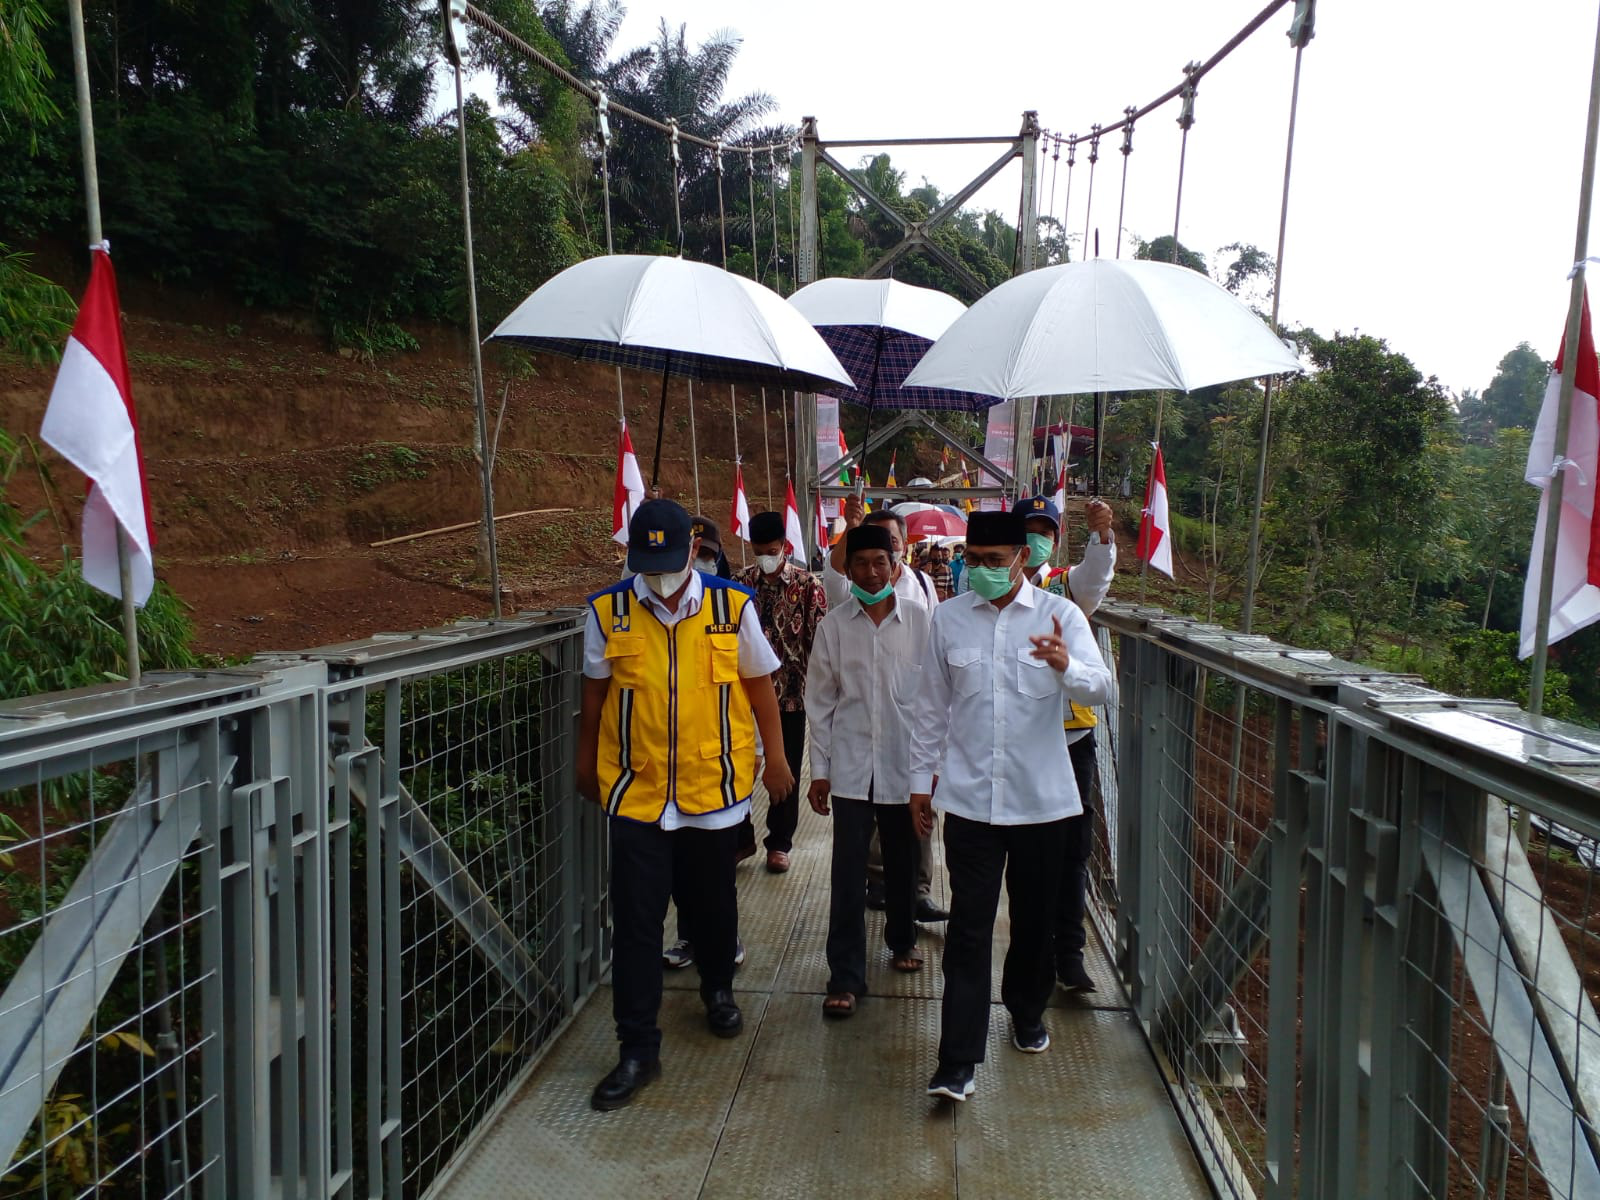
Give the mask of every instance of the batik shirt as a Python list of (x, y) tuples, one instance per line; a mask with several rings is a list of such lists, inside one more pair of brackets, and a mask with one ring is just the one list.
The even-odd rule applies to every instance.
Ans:
[(767, 579), (758, 566), (752, 566), (737, 574), (735, 581), (754, 591), (761, 626), (781, 663), (772, 676), (781, 712), (802, 712), (805, 707), (805, 684), (811, 650), (817, 628), (827, 610), (827, 602), (821, 582), (811, 573), (787, 561), (776, 578)]

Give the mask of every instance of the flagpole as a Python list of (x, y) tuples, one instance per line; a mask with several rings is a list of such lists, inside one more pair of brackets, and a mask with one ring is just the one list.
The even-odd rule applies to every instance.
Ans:
[[(1153, 499), (1153, 490), (1156, 456), (1159, 452), (1166, 393), (1164, 389), (1157, 393), (1158, 402), (1155, 421), (1153, 451), (1147, 481), (1146, 505), (1147, 511)], [(1141, 559), (1139, 603), (1143, 604), (1145, 600), (1146, 584), (1149, 565), (1149, 546), (1146, 553)], [(1148, 511), (1141, 515), (1141, 530), (1145, 516), (1149, 515)]]
[[(69, 15), (87, 210), (87, 223), (91, 247), (99, 247), (104, 242), (99, 197), (96, 154), (82, 5), (82, 0), (69, 0)], [(142, 680), (137, 613), (134, 597), (131, 555), (127, 533), (117, 519), (116, 539), (127, 679), (129, 686), (138, 686)]]
[[(1600, 129), (1600, 28), (1597, 28), (1589, 101), (1577, 223), (1565, 337), (1565, 346), (1556, 419), (1554, 462), (1561, 463), (1567, 452), (1571, 409), (1579, 352), (1579, 337), (1585, 289), (1584, 261), (1586, 257), (1597, 154), (1597, 133)], [(1549, 627), (1556, 554), (1560, 532), (1565, 470), (1556, 469), (1546, 491), (1546, 526), (1540, 573), (1528, 710), (1534, 716), (1542, 714), (1549, 641)], [(1519, 813), (1517, 832), (1526, 845), (1528, 820), (1526, 809)]]

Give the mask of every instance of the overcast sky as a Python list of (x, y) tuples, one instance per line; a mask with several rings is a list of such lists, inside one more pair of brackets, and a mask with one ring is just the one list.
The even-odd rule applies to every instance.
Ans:
[[(1564, 318), (1596, 20), (1595, 0), (1456, 6), (1374, 0), (1323, 0), (1315, 39), (1305, 51), (1283, 282), (1284, 322), (1379, 335), (1453, 390), (1486, 387), (1502, 354), (1524, 339), (1553, 358)], [(906, 4), (872, 0), (812, 0), (803, 6), (758, 0), (631, 0), (617, 49), (650, 41), (661, 18), (687, 25), (691, 42), (728, 27), (745, 39), (729, 92), (768, 91), (786, 122), (815, 114), (823, 139), (1009, 134), (1032, 108), (1046, 129), (1072, 133), (1120, 118), (1123, 107), (1147, 102), (1179, 80), (1185, 62), (1207, 58), (1260, 9), (1260, 0), (1147, 0), (1124, 4), (1060, 4), (1031, 0)], [(1294, 55), (1284, 36), (1292, 9), (1285, 8), (1201, 83), (1189, 145), (1180, 238), (1209, 257), (1223, 244), (1244, 240), (1274, 250)], [(1149, 239), (1171, 232), (1179, 145), (1175, 103), (1139, 123), (1128, 168), (1125, 229)], [(893, 150), (913, 186), (925, 176), (947, 193), (957, 189), (995, 157), (995, 147)], [(1104, 255), (1113, 253), (1121, 159), (1115, 138), (1103, 145), (1092, 210)], [(1016, 218), (1020, 169), (1013, 164), (977, 200)], [(1080, 155), (1065, 225), (1080, 236), (1085, 222), (1086, 164)], [(1054, 180), (1055, 214), (1063, 216), (1067, 174), (1064, 154)], [(1052, 162), (1043, 158), (1041, 208), (1050, 205)]]

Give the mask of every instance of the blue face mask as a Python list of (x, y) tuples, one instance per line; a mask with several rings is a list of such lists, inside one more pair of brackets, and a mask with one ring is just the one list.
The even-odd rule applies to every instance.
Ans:
[(859, 585), (851, 583), (851, 594), (865, 605), (871, 605), (881, 602), (894, 592), (893, 582), (889, 582), (876, 593), (868, 592)]

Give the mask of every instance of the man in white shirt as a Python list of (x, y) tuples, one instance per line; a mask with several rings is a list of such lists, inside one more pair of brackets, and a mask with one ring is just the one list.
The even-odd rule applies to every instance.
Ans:
[[(662, 994), (661, 937), (669, 895), (677, 894), (686, 935), (694, 942), (709, 1029), (719, 1037), (733, 1037), (742, 1030), (742, 1014), (732, 992), (737, 926), (734, 853), (738, 826), (748, 815), (756, 767), (757, 732), (768, 746), (781, 746), (779, 711), (770, 676), (779, 663), (760, 628), (754, 599), (747, 590), (692, 568), (701, 540), (692, 533), (690, 516), (672, 500), (648, 500), (630, 520), (628, 565), (636, 574), (590, 597), (584, 635), (584, 662), (576, 772), (579, 795), (605, 805), (609, 820), (613, 925), (613, 1007), (620, 1050), (618, 1065), (594, 1088), (590, 1104), (601, 1111), (621, 1108), (660, 1073), (658, 1013)], [(774, 753), (766, 758), (762, 780), (775, 801), (789, 795), (795, 782), (783, 755)]]
[(917, 840), (909, 815), (909, 706), (917, 688), (930, 620), (927, 608), (902, 602), (893, 589), (892, 535), (882, 525), (861, 525), (845, 535), (851, 598), (822, 619), (812, 648), (806, 684), (813, 781), (807, 798), (816, 813), (834, 816), (829, 924), (826, 949), (830, 973), (823, 1008), (824, 1016), (849, 1017), (866, 991), (865, 895), (861, 886), (872, 832), (876, 827), (882, 849), (886, 907), (885, 937), (894, 970), (920, 971), (924, 960), (917, 955), (914, 911)]
[(940, 771), (938, 807), (945, 814), (944, 836), (953, 907), (946, 937), (940, 1064), (928, 1086), (928, 1094), (963, 1100), (974, 1091), (975, 1065), (983, 1060), (987, 1035), (993, 927), (1003, 878), (1008, 892), (1011, 933), (1002, 982), (1002, 998), (1013, 1020), (1013, 1045), (1022, 1052), (1039, 1053), (1050, 1045), (1042, 1018), (1052, 987), (1052, 936), (1067, 820), (1083, 812), (1061, 731), (1070, 701), (1089, 706), (1105, 703), (1111, 679), (1082, 611), (1068, 600), (1039, 590), (1025, 579), (1027, 552), (1024, 518), (1016, 513), (978, 512), (969, 518), (967, 561), (974, 591), (938, 606), (934, 612), (912, 723), (910, 778), (912, 817), (922, 835), (933, 830), (933, 775)]
[[(901, 602), (932, 609), (940, 602), (931, 577), (906, 564), (907, 528), (903, 517), (888, 508), (867, 512), (860, 497), (850, 496), (843, 502), (846, 532), (865, 525), (880, 525), (890, 534), (893, 549), (892, 580), (895, 593)], [(930, 840), (923, 838), (919, 840), (919, 857), (915, 917), (918, 922), (928, 923), (946, 920), (949, 914), (935, 903), (932, 897), (932, 853)], [(841, 537), (834, 545), (824, 565), (822, 574), (825, 597), (830, 609), (844, 605), (850, 598), (850, 581), (846, 572), (846, 538)], [(881, 908), (881, 853), (875, 838), (867, 863), (869, 907)]]
[[(1065, 723), (1065, 738), (1084, 812), (1069, 822), (1054, 938), (1056, 980), (1067, 992), (1092, 992), (1098, 990), (1083, 961), (1087, 937), (1085, 925), (1088, 869), (1094, 843), (1095, 749), (1096, 714), (1087, 707), (1071, 704)], [(1049, 497), (1035, 496), (1019, 500), (1014, 511), (1023, 515), (1029, 546), (1030, 583), (1071, 599), (1091, 618), (1107, 593), (1116, 567), (1111, 508), (1098, 499), (1090, 502), (1085, 513), (1090, 535), (1082, 563), (1070, 569), (1052, 569), (1050, 562), (1059, 540), (1060, 514)]]
[[(904, 556), (907, 543), (907, 531), (904, 519), (891, 509), (883, 509), (867, 512), (861, 499), (851, 495), (844, 501), (844, 517), (846, 532), (865, 524), (881, 524), (890, 531), (894, 547), (894, 584), (896, 595), (908, 602), (932, 608), (939, 603), (936, 590), (930, 578), (905, 563)], [(824, 565), (822, 576), (827, 603), (830, 608), (841, 606), (850, 598), (850, 581), (846, 572), (845, 539), (841, 538), (834, 545)]]

